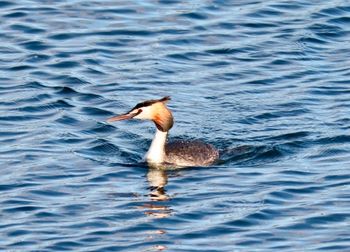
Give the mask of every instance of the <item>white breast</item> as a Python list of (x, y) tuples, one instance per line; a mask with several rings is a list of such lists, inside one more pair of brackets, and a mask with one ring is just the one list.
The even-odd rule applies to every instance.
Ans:
[(156, 133), (153, 139), (150, 147), (145, 157), (146, 161), (150, 163), (159, 164), (163, 163), (165, 160), (165, 145), (167, 137), (168, 132), (163, 132), (157, 129)]

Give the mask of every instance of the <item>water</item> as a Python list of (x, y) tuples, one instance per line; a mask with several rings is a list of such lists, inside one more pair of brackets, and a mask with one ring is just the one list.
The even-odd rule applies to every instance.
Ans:
[[(110, 1), (59, 1), (1, 0), (0, 5), (0, 160), (1, 164), (0, 175), (0, 251), (287, 251), (350, 251), (350, 133), (350, 88), (350, 5), (348, 1), (249, 1), (182, 1), (178, 0)], [(137, 103), (147, 99), (159, 98), (171, 94), (170, 107), (173, 111), (176, 122), (170, 136), (176, 139), (199, 138), (216, 146), (221, 152), (221, 162), (209, 168), (195, 168), (171, 171), (150, 170), (141, 161), (153, 135), (154, 127), (151, 123), (131, 121), (106, 124), (105, 118), (127, 111)]]

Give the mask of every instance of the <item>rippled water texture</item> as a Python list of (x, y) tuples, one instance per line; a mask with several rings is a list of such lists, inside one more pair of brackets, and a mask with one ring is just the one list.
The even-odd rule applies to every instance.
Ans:
[[(350, 5), (348, 1), (268, 1), (174, 0), (112, 1), (62, 0), (58, 1), (0, 0), (0, 177), (0, 251), (350, 251), (350, 36)], [(148, 169), (141, 161), (154, 132), (153, 123), (134, 121), (107, 124), (104, 119), (128, 110), (140, 101), (165, 96), (172, 96), (169, 106), (173, 110), (176, 122), (170, 137), (177, 139), (201, 139), (216, 146), (221, 151), (221, 161), (213, 167), (164, 171)]]

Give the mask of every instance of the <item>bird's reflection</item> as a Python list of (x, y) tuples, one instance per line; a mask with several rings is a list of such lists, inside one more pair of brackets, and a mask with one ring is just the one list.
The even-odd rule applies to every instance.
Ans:
[(170, 200), (169, 196), (166, 192), (165, 186), (167, 185), (168, 179), (167, 171), (163, 169), (149, 167), (147, 174), (147, 179), (149, 186), (149, 194), (150, 202), (143, 205), (139, 207), (145, 210), (144, 214), (154, 218), (164, 218), (169, 216), (172, 212), (171, 208), (164, 203)]
[(165, 170), (150, 168), (147, 174), (147, 178), (149, 185), (150, 193), (149, 195), (152, 201), (164, 201), (169, 200), (169, 197), (166, 193), (165, 187), (168, 181), (168, 176)]
[[(166, 191), (166, 186), (168, 182), (168, 175), (171, 177), (179, 173), (174, 173), (174, 170), (167, 170), (163, 167), (149, 167), (146, 176), (149, 187), (149, 203), (143, 204), (141, 208), (144, 210), (144, 214), (150, 217), (155, 219), (166, 218), (173, 214), (173, 211), (169, 205), (171, 198)], [(157, 230), (153, 230), (148, 233), (147, 237), (150, 241), (155, 239), (159, 240), (161, 236), (166, 235), (167, 231), (163, 229), (159, 229)], [(157, 244), (150, 248), (150, 251), (163, 251), (167, 250), (167, 247), (161, 244)]]

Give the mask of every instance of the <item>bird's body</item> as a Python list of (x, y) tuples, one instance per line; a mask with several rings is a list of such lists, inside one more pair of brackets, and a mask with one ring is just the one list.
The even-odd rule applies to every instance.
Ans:
[[(213, 163), (218, 159), (219, 155), (218, 151), (211, 145), (210, 145), (198, 140), (188, 141), (180, 140), (182, 141), (176, 141), (168, 143), (165, 148), (166, 156), (166, 163), (175, 164), (182, 166), (195, 166), (199, 165), (204, 166), (209, 165)], [(197, 155), (193, 155), (194, 152)]]
[(153, 166), (166, 165), (170, 165), (183, 167), (190, 166), (206, 166), (212, 164), (218, 159), (219, 155), (218, 151), (211, 145), (198, 140), (190, 141), (178, 141), (167, 143), (167, 137), (169, 131), (173, 125), (173, 117), (171, 111), (167, 108), (165, 103), (171, 98), (165, 97), (159, 100), (150, 100), (138, 104), (129, 112), (123, 115), (112, 117), (107, 121), (116, 121), (134, 118), (139, 119), (145, 119), (152, 120), (157, 127), (156, 132), (149, 149), (145, 157), (146, 161)]

